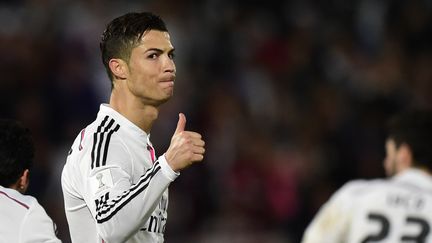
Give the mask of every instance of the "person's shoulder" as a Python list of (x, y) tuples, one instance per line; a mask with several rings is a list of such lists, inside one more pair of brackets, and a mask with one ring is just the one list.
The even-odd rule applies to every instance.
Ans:
[(83, 146), (97, 146), (102, 143), (111, 142), (116, 141), (116, 142), (120, 139), (117, 135), (119, 130), (120, 130), (120, 126), (118, 122), (113, 118), (108, 115), (99, 113), (95, 120), (80, 131), (74, 141), (74, 144), (77, 145), (78, 144), (81, 151)]
[(17, 205), (18, 207), (27, 209), (27, 210), (31, 208), (36, 204), (38, 204), (38, 202), (36, 198), (32, 196), (28, 195), (21, 194), (21, 193), (13, 189), (7, 188), (1, 188), (0, 193), (7, 197), (10, 201)]
[(370, 193), (374, 191), (384, 185), (388, 183), (388, 181), (384, 179), (372, 179), (368, 180), (364, 179), (355, 179), (357, 180), (352, 180), (345, 183), (340, 189), (336, 191), (335, 196), (338, 197), (349, 197), (351, 198), (363, 196), (365, 194)]
[(72, 144), (83, 143), (84, 139), (85, 138), (90, 134), (91, 134), (95, 133), (99, 123), (100, 123), (101, 118), (98, 116), (97, 117), (95, 120), (83, 127), (82, 128), (82, 129), (78, 131), (76, 136)]
[(375, 187), (380, 185), (385, 184), (389, 181), (385, 179), (356, 179), (354, 180), (348, 181), (348, 182), (344, 184), (342, 188), (345, 188), (346, 190), (357, 191), (361, 190), (370, 189), (371, 187)]
[(105, 114), (101, 113), (103, 114), (98, 114), (98, 115), (97, 119), (90, 124), (85, 128), (85, 133), (88, 134), (97, 135), (107, 137), (114, 138), (118, 132), (122, 130), (120, 125), (121, 121), (120, 121), (111, 115), (109, 114)]

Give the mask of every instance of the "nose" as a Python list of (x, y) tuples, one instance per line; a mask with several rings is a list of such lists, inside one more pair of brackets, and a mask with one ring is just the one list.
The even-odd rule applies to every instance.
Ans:
[(174, 73), (176, 72), (176, 68), (174, 60), (168, 56), (167, 55), (165, 59), (164, 57), (164, 63), (163, 68), (164, 66), (164, 72)]

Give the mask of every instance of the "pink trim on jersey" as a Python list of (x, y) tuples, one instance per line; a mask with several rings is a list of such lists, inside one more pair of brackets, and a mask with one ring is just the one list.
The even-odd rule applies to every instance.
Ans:
[(0, 194), (2, 194), (9, 198), (10, 199), (16, 202), (27, 209), (30, 209), (28, 208), (30, 207), (25, 204), (21, 202), (16, 199), (9, 196), (9, 195), (2, 191), (0, 191)]
[(147, 148), (150, 152), (152, 161), (154, 164), (155, 160), (155, 152), (154, 148), (150, 145), (148, 143)]
[(79, 147), (79, 151), (81, 151), (83, 149), (82, 142), (84, 138), (85, 133), (85, 129), (84, 128), (81, 132), (81, 137)]

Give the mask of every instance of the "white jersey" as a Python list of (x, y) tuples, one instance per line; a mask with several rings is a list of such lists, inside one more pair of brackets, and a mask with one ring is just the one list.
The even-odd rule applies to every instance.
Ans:
[(166, 162), (164, 155), (155, 160), (154, 150), (147, 134), (134, 124), (107, 105), (102, 105), (95, 121), (81, 131), (72, 146), (62, 173), (62, 186), (64, 197), (66, 215), (72, 240), (75, 243), (84, 243), (98, 242), (111, 243), (126, 242), (130, 243), (141, 242), (162, 242), (167, 218), (168, 194), (168, 185), (178, 176)]
[(403, 243), (432, 243), (432, 234), (431, 230), (432, 220), (432, 178), (424, 172), (414, 169), (410, 169), (386, 180), (356, 181), (349, 182), (334, 194), (331, 198), (320, 210), (306, 230), (302, 243)]
[(18, 243), (38, 243), (42, 242), (47, 243), (56, 243), (60, 242), (55, 233), (55, 226), (53, 222), (41, 205), (37, 201), (34, 197), (22, 194), (16, 190), (0, 186), (0, 243), (7, 243), (11, 242)]

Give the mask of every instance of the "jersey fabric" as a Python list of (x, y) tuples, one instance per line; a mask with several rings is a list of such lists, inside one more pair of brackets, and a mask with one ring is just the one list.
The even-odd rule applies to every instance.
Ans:
[(56, 243), (60, 242), (55, 233), (55, 226), (53, 222), (41, 205), (37, 201), (34, 197), (22, 194), (16, 190), (0, 186), (0, 243), (7, 243), (11, 242), (18, 243), (37, 243), (41, 242), (48, 243)]
[(167, 218), (168, 194), (168, 186), (179, 174), (173, 171), (162, 154), (156, 161), (154, 150), (147, 134), (126, 118), (107, 105), (102, 104), (98, 113), (96, 120), (80, 132), (72, 146), (62, 173), (62, 185), (66, 214), (72, 241), (76, 243), (102, 242), (106, 243), (131, 242), (162, 242)]
[(431, 230), (432, 220), (432, 178), (422, 170), (410, 169), (391, 178), (367, 181), (351, 181), (338, 190), (320, 210), (306, 230), (302, 242), (303, 243), (401, 243), (407, 242), (414, 243), (432, 243), (432, 234)]

